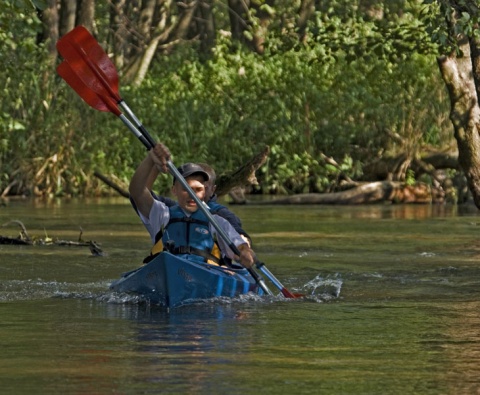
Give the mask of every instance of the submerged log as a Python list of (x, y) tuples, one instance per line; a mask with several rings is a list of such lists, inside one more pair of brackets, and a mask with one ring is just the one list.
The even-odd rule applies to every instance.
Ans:
[(102, 250), (99, 243), (91, 240), (86, 242), (82, 240), (83, 229), (80, 226), (80, 233), (77, 241), (73, 241), (57, 239), (54, 240), (47, 235), (43, 238), (30, 238), (24, 225), (20, 220), (14, 220), (2, 225), (4, 227), (13, 223), (19, 225), (21, 229), (19, 237), (13, 238), (15, 237), (4, 236), (0, 235), (0, 245), (37, 245), (46, 246), (50, 245), (65, 246), (88, 247), (93, 256), (102, 256), (106, 255)]
[(3, 244), (19, 244), (28, 245), (33, 244), (33, 242), (28, 233), (25, 226), (24, 225), (21, 221), (17, 220), (12, 220), (8, 222), (3, 224), (2, 223), (2, 227), (6, 227), (11, 224), (15, 224), (19, 226), (20, 228), (20, 233), (18, 237), (16, 238), (11, 238), (3, 236), (0, 236), (4, 240), (0, 243)]
[(314, 193), (294, 195), (265, 202), (256, 202), (255, 204), (271, 205), (280, 204), (335, 204), (342, 205), (369, 204), (385, 202), (398, 203), (422, 203), (443, 202), (444, 198), (444, 192), (439, 188), (435, 188), (422, 183), (413, 186), (405, 185), (404, 183), (396, 182), (383, 181), (364, 184), (348, 190), (340, 192), (322, 194)]
[(0, 234), (0, 245), (32, 245), (32, 242), (30, 241), (23, 240), (20, 238), (14, 238), (6, 236), (1, 236)]

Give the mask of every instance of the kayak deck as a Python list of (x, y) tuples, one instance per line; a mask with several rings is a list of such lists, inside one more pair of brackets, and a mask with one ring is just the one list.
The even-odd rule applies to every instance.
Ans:
[(167, 252), (162, 252), (147, 264), (135, 270), (123, 274), (121, 278), (115, 281), (110, 285), (110, 289), (117, 292), (139, 294), (151, 303), (160, 305), (168, 308), (172, 308), (193, 302), (200, 299), (208, 299), (216, 297), (234, 297), (251, 292), (262, 295), (263, 291), (245, 268), (229, 268), (211, 265), (206, 263), (200, 263), (184, 259)]

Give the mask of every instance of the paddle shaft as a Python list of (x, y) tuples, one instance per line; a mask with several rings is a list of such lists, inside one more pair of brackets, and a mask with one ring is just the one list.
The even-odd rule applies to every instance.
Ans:
[[(138, 128), (123, 114), (117, 110), (114, 112), (110, 104), (109, 98), (101, 93), (96, 96), (103, 100), (110, 112), (115, 113), (130, 130), (142, 143), (149, 150), (154, 147), (155, 142), (149, 133), (122, 98), (117, 103), (128, 115), (136, 124)], [(236, 255), (240, 256), (240, 252), (230, 239), (224, 230), (218, 224), (205, 205), (196, 195), (171, 161), (167, 161), (168, 168), (174, 177), (181, 183), (184, 188), (194, 200), (199, 208), (200, 208), (229, 247)], [(247, 268), (248, 271), (266, 294), (273, 295), (263, 280), (252, 268)], [(75, 88), (74, 84), (69, 84), (82, 96), (79, 90)], [(74, 81), (78, 84), (79, 80)], [(80, 87), (84, 90), (85, 86)], [(69, 82), (73, 80), (70, 77)]]
[(286, 298), (294, 298), (304, 296), (291, 293), (288, 289), (283, 286), (267, 268), (263, 262), (257, 261), (256, 263), (256, 267), (279, 289)]
[[(218, 223), (210, 212), (207, 205), (202, 201), (198, 197), (172, 162), (168, 159), (167, 166), (170, 172), (181, 184), (195, 202), (199, 208), (206, 216), (209, 221), (229, 247), (236, 255), (240, 256), (240, 251), (231, 240), (228, 235)], [(122, 107), (132, 120), (137, 124), (138, 128), (124, 115), (120, 113), (119, 117), (123, 122), (131, 131), (144, 145), (149, 150), (155, 146), (155, 141), (148, 132), (125, 102), (122, 99), (118, 104)], [(248, 271), (266, 294), (272, 295), (272, 293), (263, 280), (253, 268), (247, 268)], [(277, 284), (272, 278), (271, 272), (267, 277), (277, 286)], [(281, 291), (282, 287), (279, 288)]]

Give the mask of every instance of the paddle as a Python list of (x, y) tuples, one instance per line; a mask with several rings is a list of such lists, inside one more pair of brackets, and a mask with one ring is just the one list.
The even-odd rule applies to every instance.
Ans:
[(119, 117), (124, 123), (144, 145), (148, 150), (152, 146), (149, 142), (131, 122), (128, 118), (124, 116), (118, 108), (116, 103), (110, 96), (103, 93), (98, 94), (89, 88), (75, 73), (71, 67), (70, 64), (64, 61), (57, 68), (58, 73), (76, 92), (84, 101), (92, 107), (100, 111), (111, 112)]
[[(155, 142), (148, 132), (118, 93), (119, 78), (115, 67), (102, 48), (91, 34), (83, 26), (78, 26), (59, 40), (57, 44), (58, 51), (65, 59), (57, 68), (59, 74), (79, 95), (90, 106), (101, 111), (111, 112), (120, 117), (126, 125), (142, 142), (149, 149), (153, 148)], [(175, 178), (179, 181), (234, 253), (240, 257), (240, 252), (214, 218), (204, 203), (196, 195), (171, 161), (167, 161), (167, 167)], [(280, 283), (268, 270), (263, 263), (256, 261), (256, 265), (288, 299), (304, 296), (297, 294), (293, 294)], [(249, 268), (249, 272), (266, 294), (272, 294), (262, 279), (253, 269)], [(137, 126), (136, 127), (122, 114), (117, 105), (123, 108)]]

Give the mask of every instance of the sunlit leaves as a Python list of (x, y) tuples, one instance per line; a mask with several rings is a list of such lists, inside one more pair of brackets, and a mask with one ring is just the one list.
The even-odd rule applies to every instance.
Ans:
[[(219, 30), (211, 57), (200, 59), (193, 44), (185, 42), (169, 55), (158, 56), (143, 85), (137, 89), (122, 85), (123, 94), (153, 135), (169, 145), (176, 161), (199, 160), (210, 162), (221, 172), (231, 170), (268, 144), (273, 149), (268, 163), (258, 176), (264, 190), (294, 192), (328, 190), (342, 174), (352, 177), (360, 176), (364, 163), (386, 154), (406, 152), (413, 156), (425, 144), (441, 144), (448, 132), (443, 86), (439, 79), (434, 57), (438, 44), (446, 45), (450, 43), (443, 19), (447, 12), (448, 1), (379, 1), (374, 3), (356, 0), (315, 1), (317, 9), (306, 28), (305, 39), (299, 41), (296, 20), (300, 0), (255, 0), (260, 12), (272, 16), (265, 33), (265, 52), (262, 57), (232, 42), (229, 31)], [(6, 174), (29, 174), (7, 166), (36, 158), (43, 161), (31, 162), (28, 170), (35, 174), (47, 161), (50, 186), (61, 175), (68, 183), (59, 186), (60, 191), (92, 191), (86, 180), (94, 167), (127, 180), (146, 151), (115, 118), (90, 109), (58, 79), (42, 80), (43, 52), (35, 42), (40, 25), (33, 7), (43, 8), (45, 1), (8, 1), (0, 14), (0, 60), (4, 69), (0, 77), (2, 100), (0, 107), (0, 157), (3, 183), (9, 183)], [(471, 2), (458, 1), (463, 8), (459, 16), (459, 25), (465, 33), (479, 21)], [(96, 22), (100, 31), (108, 31), (108, 2), (97, 2), (99, 12)], [(253, 12), (252, 29), (245, 32), (250, 40), (260, 24)], [(322, 155), (333, 157), (337, 165), (322, 160)], [(217, 15), (229, 19), (224, 8)], [(218, 23), (228, 30), (228, 21), (223, 20)], [(391, 140), (390, 135), (400, 136), (401, 142)], [(62, 149), (66, 142), (76, 149)]]
[(458, 36), (463, 35), (470, 37), (480, 37), (480, 30), (478, 27), (480, 23), (480, 5), (477, 0), (432, 0), (428, 1), (424, 0), (426, 6), (424, 14), (427, 27), (433, 39), (440, 44), (440, 51), (445, 53), (456, 49)]
[[(433, 56), (409, 54), (403, 62), (391, 62), (383, 57), (373, 57), (368, 61), (361, 58), (349, 63), (341, 55), (337, 58), (325, 56), (317, 62), (318, 55), (326, 49), (320, 44), (301, 50), (293, 50), (262, 57), (247, 51), (232, 51), (227, 39), (218, 44), (210, 61), (204, 64), (192, 60), (186, 63), (183, 56), (173, 56), (157, 67), (142, 89), (135, 94), (145, 112), (142, 116), (159, 131), (166, 131), (160, 135), (172, 149), (179, 161), (191, 160), (194, 155), (222, 170), (231, 170), (241, 163), (241, 158), (249, 158), (265, 144), (271, 145), (271, 153), (267, 166), (257, 175), (265, 191), (288, 192), (325, 191), (332, 187), (340, 174), (357, 178), (362, 172), (362, 164), (375, 159), (387, 152), (393, 154), (406, 151), (414, 156), (424, 143), (437, 143), (449, 140), (450, 126), (445, 122), (448, 111), (445, 94)], [(321, 153), (333, 157), (338, 163), (337, 167), (319, 160)], [(400, 136), (404, 144), (396, 143), (389, 138), (388, 130)]]

